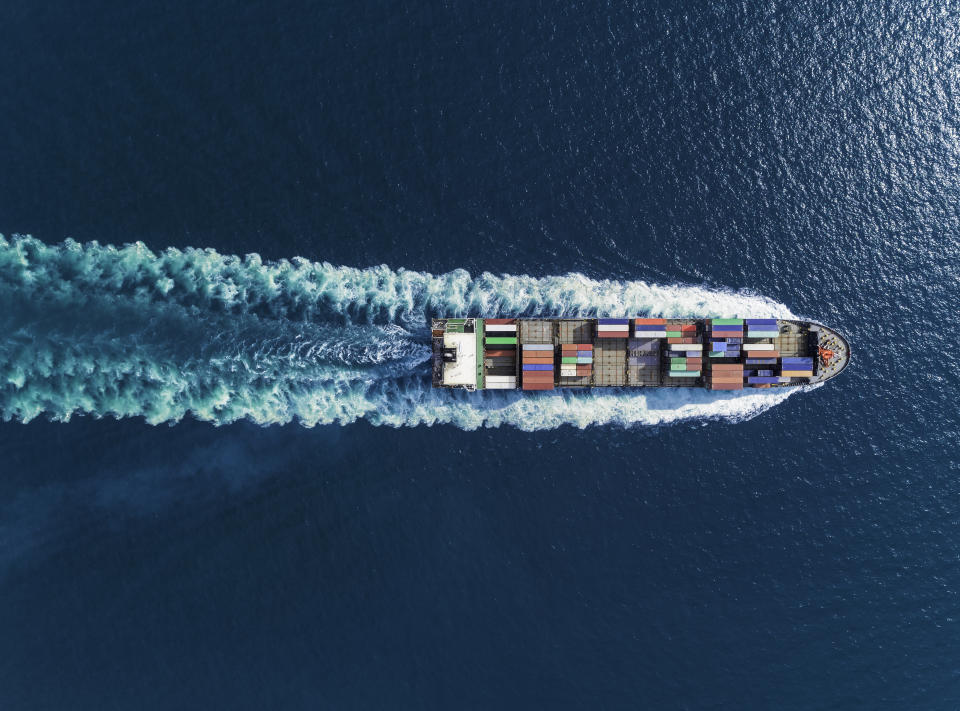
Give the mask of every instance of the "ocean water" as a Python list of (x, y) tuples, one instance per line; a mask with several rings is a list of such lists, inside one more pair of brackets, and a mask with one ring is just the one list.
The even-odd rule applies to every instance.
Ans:
[[(923, 0), (885, 2), (404, 3), (126, 3), (100, 1), (0, 6), (0, 562), (0, 709), (355, 708), (955, 709), (960, 703), (960, 377), (953, 327), (960, 305), (960, 6)], [(435, 314), (616, 314), (799, 316), (834, 326), (851, 340), (855, 361), (840, 377), (818, 388), (772, 393), (445, 394), (429, 388), (427, 320)]]

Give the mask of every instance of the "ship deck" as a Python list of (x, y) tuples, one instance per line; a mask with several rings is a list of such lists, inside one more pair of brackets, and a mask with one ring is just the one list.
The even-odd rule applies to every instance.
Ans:
[[(564, 388), (615, 387), (707, 387), (712, 366), (742, 361), (739, 357), (730, 359), (707, 357), (709, 335), (705, 328), (705, 319), (666, 319), (667, 330), (678, 330), (682, 327), (696, 327), (696, 340), (705, 350), (690, 354), (703, 359), (699, 377), (675, 377), (671, 375), (671, 360), (666, 339), (659, 341), (656, 349), (651, 350), (648, 338), (600, 336), (597, 319), (516, 319), (516, 346), (483, 346), (484, 334), (483, 320), (459, 319), (453, 328), (464, 333), (463, 346), (467, 345), (467, 334), (476, 337), (476, 359), (466, 358), (445, 377), (443, 365), (434, 360), (434, 385), (461, 384), (470, 370), (475, 370), (477, 387), (494, 387), (493, 381), (508, 379), (516, 389), (525, 379), (519, 356), (526, 345), (548, 345), (558, 365), (563, 344), (589, 344), (592, 349), (592, 368), (584, 368), (589, 374), (565, 375), (554, 368), (554, 386)], [(837, 333), (819, 324), (803, 321), (777, 320), (777, 337), (762, 339), (768, 347), (772, 346), (777, 358), (812, 357), (815, 365), (813, 377), (796, 378), (772, 385), (798, 385), (825, 381), (837, 375), (849, 363), (850, 351), (847, 342)], [(438, 319), (433, 322), (435, 353), (440, 346), (451, 347), (445, 319)], [(832, 350), (836, 356), (824, 365), (819, 357), (818, 346)], [(743, 350), (748, 352), (757, 339), (744, 339)], [(469, 355), (469, 348), (462, 347), (461, 353)], [(767, 368), (771, 366), (748, 366), (746, 368)]]

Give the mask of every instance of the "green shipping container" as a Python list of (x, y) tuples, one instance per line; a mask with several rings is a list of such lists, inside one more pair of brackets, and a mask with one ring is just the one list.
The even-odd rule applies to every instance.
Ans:
[(726, 356), (726, 352), (716, 351), (712, 351), (709, 353), (709, 357), (724, 357)]
[(682, 337), (682, 332), (678, 331), (668, 331), (667, 330), (666, 335), (668, 338), (673, 337), (678, 337), (676, 338)]
[(561, 363), (564, 364), (575, 364), (579, 361), (577, 357), (562, 357), (561, 359)]
[(672, 371), (668, 374), (672, 377), (700, 377), (700, 371)]
[(725, 325), (736, 325), (738, 326), (743, 324), (743, 319), (712, 319), (711, 321), (712, 325), (716, 326)]
[(671, 357), (670, 361), (673, 364), (677, 363), (684, 364), (686, 363), (686, 357)]
[(673, 363), (670, 367), (671, 372), (672, 371), (685, 371), (687, 368), (686, 364), (679, 364)]
[(486, 337), (486, 343), (492, 345), (517, 345), (517, 337)]

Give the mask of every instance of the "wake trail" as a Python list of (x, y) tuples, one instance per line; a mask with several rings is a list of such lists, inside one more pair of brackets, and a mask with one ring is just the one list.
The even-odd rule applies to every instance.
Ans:
[(786, 399), (795, 389), (737, 394), (673, 389), (642, 392), (622, 390), (526, 395), (514, 392), (458, 393), (429, 387), (429, 319), (433, 316), (709, 316), (794, 317), (785, 306), (760, 295), (699, 287), (590, 279), (580, 274), (542, 277), (483, 274), (474, 278), (462, 269), (439, 275), (380, 266), (362, 269), (299, 259), (265, 262), (255, 254), (241, 258), (199, 249), (152, 251), (140, 242), (120, 247), (70, 241), (51, 246), (28, 236), (0, 237), (0, 418), (25, 422), (40, 416), (65, 421), (80, 413), (101, 417), (142, 417), (151, 423), (176, 422), (188, 416), (222, 425), (244, 418), (263, 425), (295, 421), (307, 426), (360, 421), (397, 427), (446, 423), (466, 429), (507, 425), (524, 429), (547, 429), (562, 426), (661, 424), (680, 420), (719, 418), (735, 421), (752, 417)]

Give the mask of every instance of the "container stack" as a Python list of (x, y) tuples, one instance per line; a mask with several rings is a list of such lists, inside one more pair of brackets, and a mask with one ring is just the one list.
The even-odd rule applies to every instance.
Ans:
[(522, 347), (522, 390), (552, 390), (554, 386), (554, 349), (552, 344), (537, 344), (525, 343)]
[(747, 329), (747, 337), (752, 338), (775, 338), (779, 337), (779, 330), (776, 319), (746, 319)]
[(627, 338), (629, 335), (629, 319), (598, 319), (597, 332), (597, 336), (601, 338)]
[(773, 344), (748, 344), (744, 346), (746, 353), (746, 365), (753, 366), (776, 365), (777, 361), (780, 356), (780, 352), (775, 348)]
[(638, 339), (665, 338), (667, 337), (666, 319), (658, 318), (636, 318), (634, 321), (634, 337)]
[(743, 339), (743, 319), (711, 319), (711, 336), (709, 357), (714, 358), (739, 358), (741, 353), (741, 346)]
[(702, 357), (683, 357), (671, 356), (669, 360), (669, 377), (699, 377), (702, 369)]
[(751, 387), (764, 388), (768, 388), (772, 385), (782, 382), (781, 378), (774, 375), (772, 370), (764, 369), (754, 371), (746, 371), (746, 380)]
[(517, 324), (515, 319), (485, 319), (483, 323), (484, 331), (484, 389), (517, 389), (516, 369), (517, 357)]
[[(683, 325), (671, 324), (666, 326), (666, 336), (669, 343), (689, 343), (696, 342), (697, 328), (696, 324), (687, 324)], [(685, 340), (687, 339), (695, 339), (693, 340)]]
[(561, 358), (560, 373), (561, 377), (576, 378), (590, 377), (592, 373), (593, 355), (593, 344), (561, 344)]
[(693, 324), (667, 324), (666, 329), (668, 348), (668, 352), (665, 356), (668, 360), (667, 374), (673, 378), (695, 378), (701, 375), (702, 367), (703, 345), (697, 333), (697, 326)]
[(724, 364), (716, 363), (711, 366), (709, 382), (711, 390), (742, 390), (743, 386), (744, 372), (743, 365), (739, 363)]
[(813, 377), (813, 357), (783, 357), (781, 367), (781, 376), (786, 377), (802, 377), (809, 378)]

